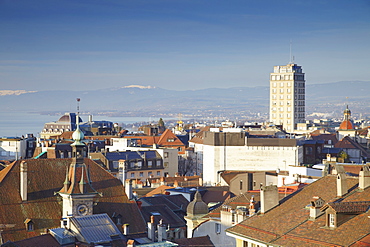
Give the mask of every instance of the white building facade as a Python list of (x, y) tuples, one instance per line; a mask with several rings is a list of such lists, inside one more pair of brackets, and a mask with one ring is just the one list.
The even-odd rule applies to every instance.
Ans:
[(244, 132), (237, 133), (217, 132), (207, 132), (204, 139), (203, 150), (203, 180), (204, 184), (209, 185), (221, 184), (224, 182), (220, 176), (220, 171), (256, 171), (287, 170), (289, 165), (297, 166), (303, 162), (303, 148), (297, 144), (297, 140), (293, 139), (265, 138), (250, 138), (246, 137)]

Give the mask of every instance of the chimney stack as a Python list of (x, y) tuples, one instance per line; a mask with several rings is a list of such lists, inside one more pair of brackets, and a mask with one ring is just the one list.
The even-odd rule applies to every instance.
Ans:
[(359, 173), (359, 189), (363, 190), (370, 186), (370, 170), (369, 166), (366, 165), (362, 167), (360, 172)]
[(162, 218), (159, 222), (158, 227), (157, 225), (158, 233), (158, 242), (161, 242), (166, 240), (167, 236), (166, 227), (164, 223), (163, 225), (163, 221)]
[(27, 185), (28, 181), (27, 176), (27, 163), (24, 161), (23, 160), (20, 164), (20, 192), (22, 200), (23, 201), (27, 201)]
[(324, 213), (319, 209), (324, 205), (325, 201), (321, 198), (315, 195), (311, 201), (310, 212), (310, 220), (314, 220), (318, 217)]
[(348, 192), (348, 188), (346, 178), (346, 174), (344, 173), (338, 173), (337, 176), (337, 196), (340, 197), (341, 197)]
[(151, 241), (152, 239), (152, 242), (155, 242), (155, 228), (154, 217), (153, 214), (150, 218), (150, 222), (148, 222), (148, 237)]
[(254, 196), (252, 195), (250, 200), (249, 209), (249, 216), (253, 216), (254, 215), (256, 210), (255, 209), (255, 205)]
[(268, 186), (261, 186), (260, 192), (261, 208), (261, 213), (265, 213), (266, 212), (272, 208), (279, 204), (278, 189), (276, 185), (270, 185)]
[(126, 180), (125, 183), (125, 192), (129, 200), (133, 199), (132, 184), (132, 180), (130, 179), (128, 180)]
[(124, 235), (128, 235), (129, 233), (129, 223), (128, 225), (127, 223), (123, 225), (123, 233)]

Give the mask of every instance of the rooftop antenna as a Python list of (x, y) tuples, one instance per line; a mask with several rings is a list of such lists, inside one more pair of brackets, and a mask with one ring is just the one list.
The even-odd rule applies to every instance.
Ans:
[(292, 42), (290, 39), (290, 49), (289, 60), (289, 64), (293, 63), (292, 62)]

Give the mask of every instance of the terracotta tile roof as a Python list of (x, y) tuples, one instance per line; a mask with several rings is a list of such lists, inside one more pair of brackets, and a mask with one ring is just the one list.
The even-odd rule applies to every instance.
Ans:
[(208, 190), (203, 194), (202, 199), (206, 204), (211, 203), (216, 203), (223, 202), (228, 199), (235, 195), (232, 194), (232, 193), (227, 190), (223, 191), (214, 191)]
[(335, 202), (327, 203), (321, 210), (323, 211), (327, 209), (329, 207), (336, 211), (338, 213), (361, 213), (365, 212), (369, 209), (370, 205), (370, 201), (358, 201), (354, 202), (350, 201), (352, 202)]
[[(19, 192), (20, 182), (20, 161), (15, 162), (5, 169), (0, 172), (0, 224), (15, 224), (15, 227), (4, 230), (2, 234), (5, 241), (15, 241), (31, 237), (37, 236), (49, 229), (59, 227), (62, 211), (62, 205), (60, 197), (54, 194), (62, 188), (66, 173), (66, 169), (72, 161), (72, 159), (32, 159), (26, 160), (28, 167), (28, 200), (23, 203)], [(90, 172), (93, 188), (104, 196), (98, 196), (94, 199), (97, 204), (94, 208), (94, 213), (107, 213), (111, 218), (114, 213), (123, 215), (123, 223), (129, 223), (132, 232), (138, 232), (145, 231), (145, 224), (136, 204), (129, 201), (122, 186), (121, 182), (93, 161), (89, 159), (85, 159), (84, 163), (90, 167)], [(31, 219), (35, 225), (35, 231), (26, 231), (24, 222), (27, 218)]]
[[(226, 205), (230, 207), (235, 210), (238, 206), (244, 206), (248, 208), (249, 208), (250, 200), (252, 196), (254, 197), (255, 205), (256, 209), (260, 207), (260, 192), (255, 191), (253, 192), (247, 192), (226, 200), (222, 205)], [(202, 218), (220, 218), (220, 214), (221, 212), (222, 206), (220, 206), (210, 212), (205, 216)]]
[[(320, 196), (325, 202), (337, 201), (336, 190), (336, 176), (328, 175), (306, 186), (297, 192), (291, 195), (289, 199), (280, 202), (280, 205), (274, 208), (263, 215), (256, 215), (227, 230), (229, 232), (239, 236), (243, 236), (274, 245), (289, 246), (348, 246), (369, 234), (370, 228), (368, 221), (369, 212), (361, 213), (349, 219), (334, 229), (323, 228), (326, 224), (326, 218), (325, 214), (317, 218), (313, 221), (309, 220), (309, 211), (307, 207), (313, 196)], [(347, 177), (347, 185), (350, 190), (341, 200), (341, 202), (358, 202), (359, 205), (370, 198), (370, 187), (361, 192), (357, 188), (358, 179), (353, 177)], [(344, 209), (348, 207), (339, 207)]]
[(190, 142), (199, 144), (203, 144), (204, 134), (205, 132), (210, 131), (211, 126), (206, 126), (202, 128), (201, 129), (198, 133), (195, 134), (191, 140), (188, 141)]
[(361, 247), (370, 246), (370, 232), (369, 234), (360, 239), (353, 244), (349, 246), (353, 247)]
[(175, 187), (164, 185), (162, 185), (154, 189), (145, 195), (145, 197), (148, 197), (153, 196), (157, 194), (164, 194), (166, 193), (166, 189), (168, 189), (175, 188)]
[(214, 245), (211, 241), (209, 236), (207, 234), (207, 236), (188, 238), (176, 239), (174, 242), (180, 245), (178, 246), (180, 247), (195, 247), (193, 246), (202, 247), (214, 247)]
[(340, 130), (353, 130), (354, 128), (354, 127), (353, 123), (349, 120), (345, 120), (340, 124), (339, 129)]
[[(172, 148), (177, 148), (182, 147), (182, 151), (179, 151), (179, 153), (185, 153), (185, 145), (171, 130), (167, 129), (166, 129), (164, 133), (162, 135), (158, 136), (135, 136), (134, 135), (135, 139), (140, 139), (141, 141), (141, 145), (152, 146), (154, 145), (152, 144), (156, 144), (163, 147)], [(124, 136), (124, 138), (131, 138), (134, 136)], [(169, 139), (173, 140), (174, 141), (169, 141)]]

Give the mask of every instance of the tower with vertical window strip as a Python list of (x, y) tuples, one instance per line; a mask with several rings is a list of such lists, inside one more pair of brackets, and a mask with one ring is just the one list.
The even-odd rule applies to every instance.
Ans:
[(293, 132), (296, 128), (297, 123), (305, 123), (305, 76), (302, 71), (302, 67), (290, 62), (287, 66), (274, 66), (274, 71), (270, 75), (270, 122), (271, 122), (277, 125), (282, 125), (284, 130), (288, 132)]

